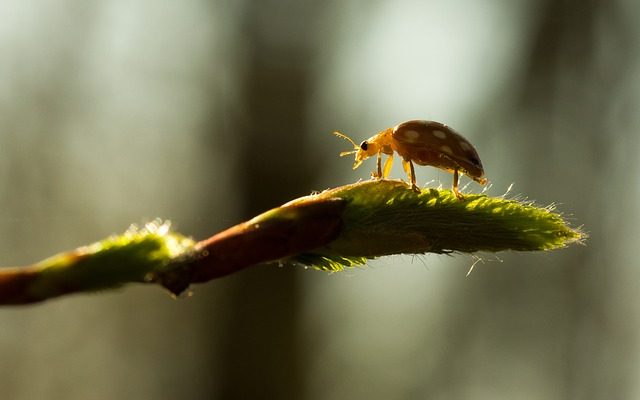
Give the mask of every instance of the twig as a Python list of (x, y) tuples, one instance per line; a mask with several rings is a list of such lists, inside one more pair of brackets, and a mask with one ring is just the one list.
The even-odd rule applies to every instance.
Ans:
[(549, 208), (537, 207), (531, 203), (479, 195), (468, 195), (460, 202), (450, 190), (423, 189), (420, 194), (409, 189), (403, 182), (386, 180), (361, 182), (336, 188), (314, 195), (302, 197), (197, 243), (171, 230), (169, 224), (155, 221), (141, 229), (132, 228), (123, 234), (58, 255), (28, 267), (0, 268), (0, 304), (28, 304), (71, 293), (109, 289), (133, 282), (160, 284), (177, 296), (194, 283), (201, 283), (227, 275), (253, 265), (274, 261), (289, 262), (326, 270), (336, 271), (366, 263), (367, 259), (394, 254), (410, 254), (517, 250), (522, 251), (552, 250), (585, 241), (586, 236), (581, 230), (569, 227), (560, 214)]

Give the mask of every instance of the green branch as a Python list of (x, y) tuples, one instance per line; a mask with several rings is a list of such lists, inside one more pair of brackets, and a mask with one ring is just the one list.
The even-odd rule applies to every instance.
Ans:
[(418, 194), (400, 181), (364, 181), (313, 195), (302, 197), (197, 243), (169, 229), (169, 224), (157, 222), (73, 251), (60, 254), (31, 266), (0, 269), (0, 304), (27, 304), (71, 293), (109, 289), (133, 282), (159, 284), (176, 295), (187, 289), (190, 284), (206, 282), (257, 264), (274, 261), (289, 262), (324, 270), (337, 271), (356, 265), (362, 265), (369, 259), (392, 254), (410, 254), (517, 250), (522, 251), (552, 250), (583, 242), (587, 236), (578, 229), (569, 227), (563, 218), (549, 207), (541, 208), (530, 203), (478, 195), (468, 195), (460, 202), (450, 190), (424, 189)]

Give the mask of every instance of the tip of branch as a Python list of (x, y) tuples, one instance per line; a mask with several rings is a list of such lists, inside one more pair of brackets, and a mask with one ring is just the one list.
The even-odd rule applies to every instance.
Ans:
[(292, 257), (294, 261), (323, 270), (340, 270), (344, 268), (365, 263), (367, 259), (394, 254), (404, 254), (464, 252), (468, 253), (480, 251), (495, 252), (507, 250), (528, 251), (542, 251), (562, 248), (574, 243), (583, 243), (587, 235), (579, 229), (570, 227), (560, 213), (554, 212), (552, 207), (540, 207), (531, 202), (469, 194), (460, 201), (451, 190), (423, 189), (418, 193), (410, 190), (404, 182), (384, 180), (360, 182), (302, 198), (287, 205), (322, 201), (339, 198), (346, 201), (340, 234), (332, 241), (321, 247)]

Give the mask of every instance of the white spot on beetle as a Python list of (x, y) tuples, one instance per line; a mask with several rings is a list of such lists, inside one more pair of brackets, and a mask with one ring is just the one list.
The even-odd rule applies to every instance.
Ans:
[(449, 146), (443, 145), (444, 146), (440, 146), (439, 150), (444, 153), (451, 155), (453, 155), (453, 151), (452, 150)]
[(471, 145), (464, 141), (459, 141), (459, 144), (463, 151), (468, 151), (472, 150), (472, 149)]
[(433, 130), (432, 133), (434, 136), (440, 139), (446, 139), (447, 135), (447, 133), (439, 130)]
[(412, 142), (413, 142), (419, 137), (419, 133), (417, 131), (413, 130), (407, 130), (403, 132), (403, 135), (407, 141)]

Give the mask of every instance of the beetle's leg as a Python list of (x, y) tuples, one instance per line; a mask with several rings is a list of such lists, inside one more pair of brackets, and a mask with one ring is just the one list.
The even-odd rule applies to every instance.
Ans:
[(412, 182), (412, 189), (416, 192), (420, 193), (421, 192), (419, 188), (417, 187), (416, 182), (415, 172), (413, 163), (410, 160), (409, 163), (410, 167)]
[(413, 164), (410, 160), (403, 159), (402, 164), (403, 162), (403, 167), (408, 176), (409, 179), (411, 183), (411, 189), (417, 192), (421, 192), (420, 191), (416, 184), (415, 172)]
[(412, 180), (411, 171), (409, 166), (409, 162), (407, 160), (403, 159), (402, 161), (402, 165), (404, 170), (408, 177), (410, 182)]
[(383, 177), (382, 174), (381, 161), (382, 157), (382, 153), (378, 151), (377, 156), (377, 173), (378, 174), (374, 175), (375, 178), (380, 179)]
[(465, 198), (464, 197), (460, 192), (458, 188), (459, 178), (459, 174), (458, 169), (454, 169), (453, 182), (453, 191), (456, 196), (459, 200), (463, 200)]
[(387, 178), (391, 170), (391, 168), (393, 164), (393, 154), (389, 155), (388, 156), (386, 162), (385, 162), (382, 176), (383, 178)]

